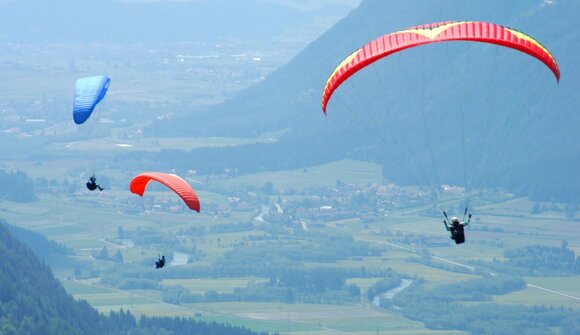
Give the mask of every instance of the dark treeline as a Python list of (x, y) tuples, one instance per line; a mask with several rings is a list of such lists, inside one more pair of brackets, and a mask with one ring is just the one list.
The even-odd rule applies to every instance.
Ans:
[(522, 275), (553, 275), (576, 274), (580, 273), (580, 260), (568, 246), (567, 242), (563, 241), (560, 247), (554, 247), (539, 245), (525, 246), (521, 248), (507, 250), (504, 254), (507, 260), (503, 261), (495, 260), (492, 262), (476, 262), (479, 264), (500, 272)]
[(36, 197), (34, 193), (33, 182), (23, 171), (7, 172), (0, 169), (0, 186), (0, 197), (11, 201), (20, 202), (31, 202), (36, 200)]
[(380, 256), (381, 249), (353, 239), (351, 236), (337, 237), (320, 236), (319, 239), (308, 241), (291, 241), (279, 240), (272, 242), (264, 242), (253, 244), (246, 244), (235, 247), (233, 250), (227, 252), (218, 260), (216, 265), (227, 266), (246, 264), (250, 265), (263, 263), (264, 264), (270, 263), (274, 260), (286, 260), (294, 262), (319, 262), (332, 263), (342, 259), (348, 259), (354, 257), (371, 256)]
[(343, 151), (334, 146), (326, 145), (316, 152), (304, 149), (321, 140), (320, 138), (287, 139), (276, 143), (262, 143), (216, 148), (205, 148), (195, 149), (188, 152), (177, 150), (162, 150), (158, 152), (138, 152), (122, 154), (115, 157), (115, 162), (136, 169), (142, 169), (144, 165), (150, 168), (165, 170), (173, 169), (183, 172), (193, 168), (203, 175), (224, 173), (224, 169), (231, 169), (240, 174), (256, 173), (262, 171), (270, 171), (289, 170), (313, 166), (341, 159), (344, 155)]
[[(381, 301), (382, 307), (399, 306), (405, 317), (423, 322), (430, 329), (460, 330), (473, 334), (489, 335), (530, 334), (578, 334), (578, 315), (576, 311), (569, 309), (540, 306), (531, 307), (519, 305), (502, 305), (489, 302), (492, 295), (500, 295), (519, 290), (525, 287), (525, 283), (521, 278), (505, 276), (491, 276), (452, 285), (446, 285), (438, 286), (430, 290), (425, 289), (421, 283), (417, 283), (399, 294), (391, 301)], [(562, 332), (555, 332), (555, 327), (561, 327)], [(465, 300), (472, 303), (464, 304)]]
[(122, 309), (118, 312), (111, 312), (108, 318), (114, 329), (118, 330), (118, 334), (145, 335), (187, 335), (192, 334), (215, 335), (268, 335), (264, 332), (255, 332), (246, 328), (213, 322), (197, 321), (193, 319), (177, 317), (172, 318), (141, 316), (138, 321), (135, 318), (130, 312), (124, 312)]
[(188, 290), (181, 286), (169, 286), (164, 288), (162, 296), (165, 302), (176, 304), (187, 303), (214, 302), (243, 301), (244, 302), (278, 302), (291, 304), (298, 303), (333, 304), (355, 303), (360, 301), (361, 291), (359, 287), (353, 284), (347, 285), (342, 285), (339, 289), (333, 290), (328, 289), (317, 292), (306, 292), (292, 287), (270, 286), (267, 284), (254, 284), (241, 288), (235, 288), (232, 293), (221, 293), (211, 290), (207, 291), (203, 294), (193, 294)]
[(54, 278), (49, 267), (40, 261), (26, 245), (13, 237), (4, 225), (0, 225), (0, 253), (3, 259), (0, 263), (0, 335), (107, 335), (130, 334), (134, 335), (165, 334), (196, 334), (205, 335), (224, 334), (241, 335), (262, 334), (243, 328), (212, 322), (197, 321), (192, 319), (160, 317), (143, 317), (137, 322), (129, 312), (120, 311), (107, 317), (95, 310), (84, 301), (77, 301), (65, 291), (59, 281)]
[(380, 295), (400, 285), (402, 278), (400, 274), (394, 271), (390, 271), (383, 276), (383, 278), (379, 280), (372, 285), (367, 289), (366, 296), (369, 301), (372, 301), (375, 296)]
[(445, 303), (429, 302), (421, 303), (415, 301), (411, 304), (407, 304), (403, 312), (406, 317), (423, 322), (428, 329), (455, 329), (465, 331), (471, 334), (490, 335), (510, 335), (514, 334), (545, 335), (553, 335), (560, 334), (551, 329), (563, 325), (574, 328), (576, 332), (561, 332), (561, 334), (578, 334), (578, 327), (572, 324), (577, 317), (575, 312), (569, 309), (545, 307), (541, 306), (530, 307), (519, 305), (503, 305), (492, 303), (488, 303), (466, 306), (460, 303)]
[[(404, 296), (403, 300), (393, 299), (395, 304), (405, 303), (405, 300), (413, 301), (421, 299), (426, 302), (431, 301), (435, 303), (447, 303), (459, 301), (490, 301), (493, 295), (501, 295), (520, 290), (526, 287), (525, 281), (519, 277), (505, 276), (487, 276), (480, 279), (474, 279), (450, 285), (440, 285), (430, 290), (426, 290), (421, 284), (421, 281), (404, 291)], [(402, 293), (396, 296), (398, 299)], [(386, 302), (387, 306), (390, 304)]]
[(288, 268), (280, 270), (278, 274), (272, 274), (267, 282), (259, 282), (249, 281), (246, 287), (234, 289), (233, 293), (219, 293), (213, 290), (207, 291), (203, 294), (193, 294), (187, 289), (179, 285), (163, 287), (163, 301), (176, 304), (185, 303), (237, 301), (264, 301), (290, 303), (313, 303), (334, 304), (355, 303), (361, 301), (361, 290), (356, 284), (347, 284), (347, 279), (355, 277), (370, 278), (381, 277), (369, 290), (370, 300), (376, 295), (387, 291), (399, 285), (402, 275), (390, 269), (375, 271), (368, 271), (363, 268), (358, 270), (333, 268)]
[(431, 296), (439, 300), (458, 301), (488, 301), (492, 299), (492, 295), (501, 295), (517, 291), (526, 288), (526, 283), (522, 278), (507, 276), (492, 276), (481, 279), (474, 279), (450, 285), (441, 285), (432, 290)]

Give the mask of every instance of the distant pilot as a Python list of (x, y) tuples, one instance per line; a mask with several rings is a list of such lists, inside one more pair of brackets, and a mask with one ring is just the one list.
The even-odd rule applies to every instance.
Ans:
[(163, 268), (165, 264), (165, 257), (164, 255), (162, 256), (158, 259), (159, 260), (155, 262), (155, 265), (156, 269)]
[(97, 189), (98, 187), (99, 191), (103, 191), (105, 189), (96, 183), (96, 178), (94, 175), (90, 177), (88, 182), (86, 183), (86, 187), (91, 191), (93, 191)]

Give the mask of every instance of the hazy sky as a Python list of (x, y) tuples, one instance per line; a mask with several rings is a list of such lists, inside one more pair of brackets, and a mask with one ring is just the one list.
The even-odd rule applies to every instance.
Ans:
[(194, 40), (215, 41), (221, 38), (236, 38), (244, 40), (287, 39), (311, 41), (328, 29), (337, 21), (345, 16), (360, 3), (360, 0), (307, 0), (301, 1), (279, 0), (102, 0), (96, 3), (88, 0), (54, 0), (49, 3), (42, 0), (0, 0), (0, 41), (25, 42), (147, 42), (190, 41)]

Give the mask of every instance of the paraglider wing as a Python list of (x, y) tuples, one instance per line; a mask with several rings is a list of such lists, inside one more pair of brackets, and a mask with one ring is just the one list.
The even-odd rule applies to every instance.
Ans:
[(76, 81), (75, 88), (73, 108), (73, 119), (76, 124), (82, 124), (89, 118), (95, 107), (104, 97), (110, 84), (110, 78), (106, 76), (100, 75), (101, 76), (96, 76), (81, 78)]
[(347, 79), (355, 73), (371, 63), (395, 53), (413, 47), (437, 42), (452, 41), (468, 41), (488, 43), (514, 49), (532, 56), (544, 63), (553, 73), (558, 82), (560, 78), (560, 72), (556, 61), (549, 51), (533, 38), (516, 30), (492, 23), (472, 21), (468, 22), (455, 22), (451, 21), (413, 27), (405, 30), (384, 35), (358, 49), (339, 64), (328, 78), (322, 94), (322, 108), (325, 114), (328, 101), (336, 89)]
[(131, 192), (143, 197), (143, 195), (147, 186), (152, 179), (168, 187), (178, 195), (186, 204), (191, 209), (200, 212), (200, 202), (195, 192), (188, 183), (177, 175), (158, 172), (147, 172), (136, 175), (131, 181), (129, 187)]

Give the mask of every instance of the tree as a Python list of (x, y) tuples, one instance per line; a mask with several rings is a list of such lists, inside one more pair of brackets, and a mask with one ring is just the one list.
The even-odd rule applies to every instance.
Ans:
[(118, 239), (125, 239), (125, 232), (123, 228), (121, 227), (123, 226), (119, 226), (117, 230), (117, 235)]
[(578, 210), (578, 206), (579, 205), (570, 203), (565, 206), (564, 211), (565, 215), (568, 220), (573, 220), (575, 217)]
[(108, 250), (106, 246), (103, 246), (103, 247), (94, 257), (99, 259), (108, 260), (109, 258)]
[(360, 287), (353, 283), (348, 286), (348, 290), (350, 295), (356, 297), (360, 297), (361, 293)]
[(269, 195), (273, 194), (274, 190), (274, 187), (272, 182), (270, 181), (266, 181), (264, 185), (263, 190), (264, 193)]
[(123, 263), (123, 257), (121, 252), (118, 248), (113, 258), (113, 261), (117, 263)]
[(289, 304), (293, 304), (295, 302), (295, 298), (294, 293), (292, 288), (287, 288), (285, 300), (285, 303)]
[(204, 293), (204, 300), (207, 302), (213, 302), (217, 301), (219, 295), (218, 294), (215, 290), (209, 290)]
[(82, 272), (82, 268), (80, 263), (76, 262), (74, 266), (74, 276), (77, 277), (81, 276)]
[(368, 302), (369, 301), (373, 301), (374, 298), (376, 294), (375, 295), (375, 290), (371, 287), (369, 287), (368, 291), (367, 289), (367, 294), (366, 294)]

